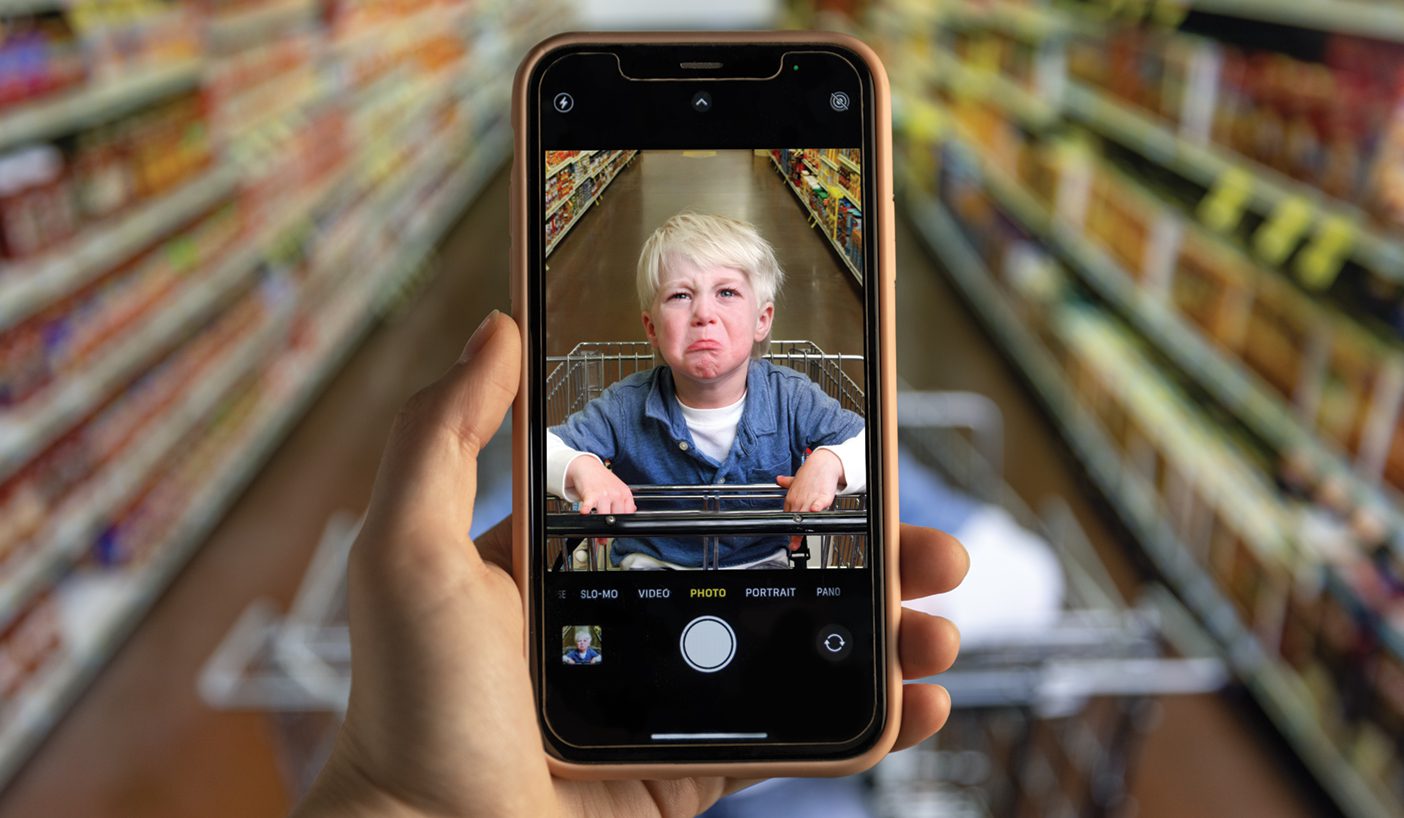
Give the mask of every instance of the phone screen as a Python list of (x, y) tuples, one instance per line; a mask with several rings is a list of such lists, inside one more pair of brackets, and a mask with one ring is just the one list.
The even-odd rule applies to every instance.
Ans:
[[(876, 295), (864, 282), (875, 265), (870, 184), (871, 82), (860, 62), (838, 50), (776, 46), (587, 48), (546, 62), (533, 83), (537, 145), (531, 168), (535, 269), (530, 277), (532, 409), (534, 631), (541, 717), (553, 749), (567, 760), (616, 762), (845, 757), (873, 740), (883, 723), (882, 489), (867, 478), (881, 473), (877, 399)], [(688, 63), (713, 66), (706, 78), (687, 77)]]

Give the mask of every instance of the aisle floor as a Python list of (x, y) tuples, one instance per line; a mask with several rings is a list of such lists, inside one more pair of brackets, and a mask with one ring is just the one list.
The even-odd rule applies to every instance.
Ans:
[[(265, 714), (214, 712), (199, 700), (195, 687), (198, 670), (250, 600), (264, 596), (286, 607), (326, 520), (337, 511), (359, 512), (367, 500), (385, 435), (398, 405), (452, 362), (481, 316), (494, 307), (508, 309), (506, 174), (487, 188), (440, 250), (438, 276), (414, 302), (370, 335), (107, 669), (0, 798), (0, 818), (43, 815), (171, 817), (276, 816), (291, 806), (279, 764), (275, 725)], [(1124, 588), (1133, 587), (1138, 568), (1124, 557), (1122, 543), (1023, 385), (995, 351), (905, 226), (899, 225), (899, 368), (916, 388), (971, 389), (993, 396), (1005, 412), (1009, 479), (1025, 498), (1064, 495)], [(1165, 700), (1164, 717), (1146, 745), (1133, 784), (1141, 816), (1310, 815), (1327, 808), (1313, 794), (1289, 783), (1298, 768), (1257, 721), (1225, 695)], [(678, 204), (647, 202), (636, 178), (655, 170), (645, 162), (624, 172), (597, 215), (619, 227), (618, 241), (604, 242), (589, 231), (567, 238), (552, 264), (588, 259), (605, 271), (631, 267), (638, 238)], [(840, 276), (813, 276), (814, 291), (787, 290), (789, 313), (803, 299), (816, 311), (857, 291)], [(759, 212), (801, 214), (792, 199)], [(821, 240), (813, 264), (837, 264)], [(756, 190), (767, 171), (758, 165)], [(601, 316), (582, 311), (595, 324)]]

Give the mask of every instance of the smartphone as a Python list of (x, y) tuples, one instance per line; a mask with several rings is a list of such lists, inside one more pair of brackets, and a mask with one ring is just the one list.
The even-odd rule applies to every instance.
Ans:
[(536, 46), (517, 71), (514, 98), (515, 156), (512, 180), (513, 310), (524, 332), (523, 384), (515, 408), (515, 569), (526, 607), (527, 643), (543, 740), (555, 773), (575, 777), (844, 774), (871, 766), (892, 746), (900, 718), (901, 679), (894, 650), (897, 618), (893, 215), (888, 85), (881, 63), (861, 41), (829, 33), (563, 34)]

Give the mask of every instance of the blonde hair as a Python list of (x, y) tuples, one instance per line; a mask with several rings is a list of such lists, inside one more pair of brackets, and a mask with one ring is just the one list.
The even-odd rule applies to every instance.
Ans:
[(745, 273), (756, 294), (759, 308), (772, 303), (783, 284), (784, 274), (775, 257), (773, 248), (751, 223), (718, 215), (683, 212), (671, 217), (645, 241), (638, 261), (637, 286), (642, 310), (649, 311), (660, 287), (663, 268), (670, 257), (679, 257), (699, 267), (718, 266), (738, 269)]

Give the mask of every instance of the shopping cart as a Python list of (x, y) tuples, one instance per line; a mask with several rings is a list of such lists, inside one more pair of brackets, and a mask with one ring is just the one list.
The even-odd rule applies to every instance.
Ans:
[(1138, 748), (1155, 721), (1159, 696), (1215, 691), (1228, 679), (1214, 644), (1169, 592), (1153, 584), (1131, 605), (1122, 597), (1065, 502), (1053, 500), (1036, 515), (1002, 478), (999, 466), (1003, 448), (1001, 416), (996, 406), (981, 396), (958, 393), (904, 393), (899, 400), (899, 437), (903, 449), (965, 493), (1007, 511), (1021, 526), (1052, 544), (1064, 582), (1064, 608), (1047, 626), (965, 644), (954, 667), (936, 679), (950, 691), (954, 710), (944, 729), (919, 747), (891, 757), (874, 770), (874, 812), (880, 818), (938, 816), (1079, 816), (1131, 814), (1135, 809), (1129, 793)]
[[(581, 515), (576, 504), (549, 495), (546, 501), (547, 566), (561, 571), (614, 569), (608, 550), (615, 537), (698, 537), (701, 545), (701, 568), (720, 569), (720, 538), (735, 535), (790, 535), (793, 544), (788, 554), (793, 567), (860, 567), (867, 564), (867, 493), (841, 494), (827, 511), (795, 513), (782, 510), (785, 489), (770, 483), (734, 485), (631, 485), (637, 511), (631, 514)], [(576, 345), (566, 356), (549, 356), (545, 388), (547, 426), (557, 425), (601, 395), (612, 383), (660, 364), (648, 342), (587, 342)], [(845, 409), (864, 415), (864, 392), (844, 368), (860, 369), (863, 356), (826, 353), (812, 342), (772, 340), (765, 359), (803, 373)], [(819, 560), (811, 566), (813, 548), (818, 550)]]

